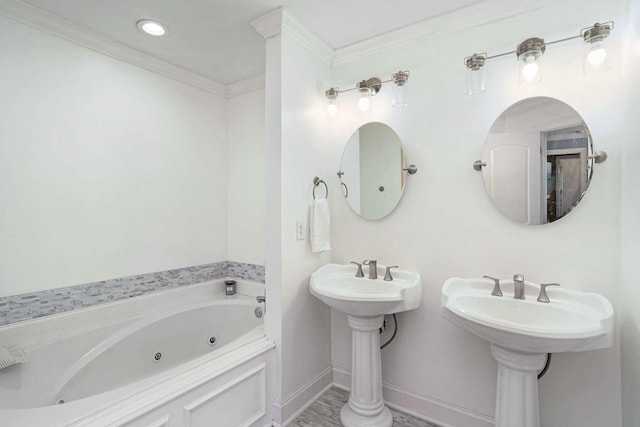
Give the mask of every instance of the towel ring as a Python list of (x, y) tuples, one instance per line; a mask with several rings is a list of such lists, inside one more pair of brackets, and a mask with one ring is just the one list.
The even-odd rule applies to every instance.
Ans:
[(316, 198), (315, 192), (317, 187), (321, 184), (323, 184), (325, 188), (325, 198), (329, 197), (328, 196), (328, 187), (324, 180), (323, 180), (316, 176), (313, 180), (314, 187), (313, 188), (313, 199), (317, 199)]
[(345, 198), (348, 198), (348, 189), (347, 185), (343, 182), (341, 182), (341, 186), (343, 187), (343, 194)]

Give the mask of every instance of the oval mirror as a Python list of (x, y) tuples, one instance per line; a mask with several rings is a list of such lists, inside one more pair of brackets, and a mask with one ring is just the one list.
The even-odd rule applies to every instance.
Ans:
[(520, 223), (536, 225), (555, 221), (567, 215), (582, 199), (592, 178), (594, 159), (599, 160), (600, 156), (594, 156), (591, 136), (583, 119), (572, 107), (561, 101), (546, 97), (534, 97), (517, 102), (504, 111), (495, 121), (484, 143), (481, 165), (485, 187), (495, 205), (505, 216)]
[(363, 125), (352, 134), (344, 149), (339, 174), (343, 194), (352, 210), (363, 218), (374, 220), (382, 218), (389, 214), (397, 205), (403, 193), (406, 179), (405, 168), (405, 157), (400, 139), (393, 129), (385, 124), (377, 122), (371, 122)]

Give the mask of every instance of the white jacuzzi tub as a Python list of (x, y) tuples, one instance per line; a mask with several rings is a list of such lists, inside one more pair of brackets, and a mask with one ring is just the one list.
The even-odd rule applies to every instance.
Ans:
[[(255, 315), (256, 308), (264, 309), (264, 303), (257, 303), (255, 296), (264, 294), (264, 286), (238, 280), (239, 295), (224, 296), (223, 279), (175, 289), (0, 327), (0, 345), (18, 345), (26, 351), (30, 363), (13, 366), (0, 370), (0, 418), (2, 426), (123, 425), (144, 425), (149, 414), (168, 421), (173, 413), (172, 425), (186, 425), (185, 408), (223, 383), (232, 385), (229, 389), (242, 395), (266, 383), (266, 355), (273, 346), (264, 336), (263, 318)], [(266, 416), (264, 402), (259, 402), (264, 392), (257, 394), (255, 405), (242, 408), (228, 422), (242, 421), (246, 425), (264, 425), (262, 419)], [(223, 402), (223, 410), (232, 412), (219, 392), (211, 402)], [(192, 415), (189, 425), (194, 425), (197, 411), (189, 410)], [(245, 378), (236, 384), (224, 377)], [(206, 405), (196, 405), (198, 410), (206, 409)], [(175, 418), (181, 419), (181, 424), (176, 424)]]

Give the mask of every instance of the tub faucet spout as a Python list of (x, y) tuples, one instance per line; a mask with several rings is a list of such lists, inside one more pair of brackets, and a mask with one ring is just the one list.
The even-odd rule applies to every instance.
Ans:
[(525, 298), (524, 277), (522, 274), (515, 274), (513, 278), (514, 282), (514, 298), (524, 300)]
[(256, 299), (258, 303), (262, 303), (266, 301), (266, 297), (264, 296), (257, 296)]

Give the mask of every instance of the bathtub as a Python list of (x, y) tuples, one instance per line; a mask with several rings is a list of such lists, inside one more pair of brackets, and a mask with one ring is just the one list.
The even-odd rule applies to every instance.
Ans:
[(27, 354), (29, 362), (0, 370), (0, 426), (11, 426), (212, 426), (228, 427), (270, 425), (270, 414), (266, 404), (274, 344), (264, 337), (263, 316), (265, 303), (257, 303), (255, 296), (264, 294), (264, 285), (238, 280), (238, 294), (225, 297), (223, 280), (216, 280), (0, 327), (0, 344), (21, 346)]

